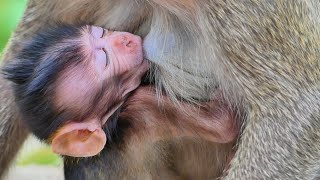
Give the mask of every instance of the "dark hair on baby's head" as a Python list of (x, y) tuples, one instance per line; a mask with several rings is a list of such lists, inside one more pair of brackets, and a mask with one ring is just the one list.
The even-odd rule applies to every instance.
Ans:
[(57, 115), (52, 102), (53, 102), (52, 97), (54, 93), (54, 88), (55, 81), (62, 70), (70, 66), (74, 65), (82, 61), (86, 58), (83, 52), (83, 45), (80, 41), (85, 26), (57, 25), (45, 29), (38, 33), (28, 41), (24, 43), (21, 51), (17, 52), (16, 57), (1, 70), (5, 78), (13, 82), (14, 82), (13, 87), (16, 100), (19, 109), (23, 120), (28, 121), (26, 123), (34, 134), (41, 139), (48, 139), (50, 134), (52, 134), (62, 123), (65, 118), (62, 116), (63, 112)]

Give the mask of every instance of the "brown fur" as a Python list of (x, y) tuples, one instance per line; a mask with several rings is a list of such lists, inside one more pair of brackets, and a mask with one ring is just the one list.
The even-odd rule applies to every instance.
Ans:
[[(237, 125), (233, 119), (218, 119), (215, 117), (218, 113), (212, 113), (214, 108), (219, 112), (219, 106), (217, 101), (213, 101), (203, 106), (199, 107), (184, 105), (186, 111), (181, 111), (175, 107), (170, 99), (166, 97), (162, 98), (161, 105), (158, 104), (154, 89), (149, 87), (139, 87), (128, 99), (125, 103), (118, 120), (121, 128), (123, 131), (122, 141), (109, 142), (98, 158), (94, 157), (90, 159), (76, 158), (65, 157), (65, 171), (67, 180), (80, 179), (174, 179), (214, 179), (221, 176), (229, 157), (231, 157), (238, 131)], [(217, 132), (211, 131), (205, 124), (208, 123), (214, 124), (219, 123), (226, 126), (229, 131), (225, 131), (228, 143), (214, 143), (213, 136), (217, 137)], [(128, 124), (123, 130), (121, 124), (125, 123)]]
[[(125, 104), (124, 112), (120, 114), (120, 118), (125, 119), (129, 119), (133, 126), (126, 133), (127, 147), (128, 151), (126, 159), (129, 167), (133, 167), (136, 162), (142, 161), (141, 166), (145, 168), (151, 175), (153, 179), (214, 179), (220, 177), (231, 154), (232, 150), (238, 131), (238, 125), (231, 119), (232, 113), (227, 118), (230, 118), (228, 122), (223, 119), (221, 123), (227, 124), (227, 129), (224, 134), (229, 135), (228, 141), (232, 143), (225, 144), (213, 143), (212, 136), (216, 136), (216, 132), (212, 132), (206, 125), (206, 121), (212, 124), (216, 124), (217, 119), (215, 117), (219, 109), (213, 112), (211, 107), (217, 104), (212, 102), (197, 108), (190, 106), (184, 105), (184, 110), (178, 110), (166, 96), (161, 101), (161, 105), (158, 105), (156, 98), (152, 89), (151, 90), (144, 87), (138, 89), (128, 100)], [(156, 109), (163, 109), (160, 111), (153, 111)]]
[[(27, 38), (47, 23), (57, 19), (72, 23), (80, 20), (113, 29), (133, 32), (145, 37), (146, 54), (149, 59), (155, 62), (154, 75), (158, 88), (164, 88), (167, 93), (173, 97), (180, 97), (192, 101), (200, 99), (209, 99), (217, 86), (222, 89), (226, 99), (231, 103), (240, 107), (247, 111), (247, 120), (239, 143), (239, 147), (232, 162), (230, 170), (226, 179), (318, 179), (320, 154), (319, 145), (320, 134), (318, 132), (320, 125), (319, 120), (320, 98), (319, 85), (320, 79), (319, 46), (319, 15), (320, 3), (316, 0), (255, 1), (190, 0), (185, 4), (172, 0), (157, 1), (153, 0), (121, 0), (117, 1), (105, 0), (85, 0), (80, 2), (71, 0), (58, 0), (50, 1), (30, 0), (25, 16), (13, 37), (7, 51), (3, 58), (8, 61), (19, 47), (19, 41)], [(7, 118), (1, 120), (8, 128), (18, 121)], [(10, 112), (8, 117), (15, 112), (11, 107), (1, 109), (1, 115)], [(12, 143), (3, 148), (16, 149)], [(1, 134), (0, 140), (6, 138), (9, 134)], [(1, 154), (8, 159), (10, 158), (9, 154)], [(12, 132), (10, 136), (16, 136), (17, 132)], [(6, 86), (0, 89), (2, 93)], [(2, 107), (8, 102), (2, 102)]]
[[(12, 99), (13, 95), (9, 88), (8, 90), (9, 83), (3, 79), (0, 79), (0, 88), (1, 90), (0, 97), (2, 100), (0, 117), (1, 120), (6, 120), (11, 123), (5, 123), (4, 121), (0, 121), (0, 135), (2, 136), (0, 139), (0, 146), (1, 148), (0, 153), (4, 154), (0, 156), (0, 175), (4, 174), (15, 156), (19, 150), (27, 136), (28, 132), (26, 128), (19, 119), (17, 113), (12, 113), (15, 109), (15, 107)], [(1, 180), (1, 175), (0, 178)]]

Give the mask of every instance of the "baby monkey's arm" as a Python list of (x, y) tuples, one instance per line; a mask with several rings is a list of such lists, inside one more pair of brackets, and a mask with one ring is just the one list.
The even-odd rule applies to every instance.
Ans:
[[(185, 102), (182, 102), (178, 105), (173, 103), (168, 97), (164, 95), (159, 99), (157, 96), (154, 88), (150, 86), (143, 87), (140, 87), (129, 97), (124, 106), (125, 108), (119, 118), (130, 119), (139, 130), (143, 133), (148, 133), (154, 138), (149, 140), (153, 141), (175, 137), (194, 137), (201, 138), (218, 143), (229, 143), (235, 140), (239, 132), (239, 127), (237, 123), (235, 112), (230, 107), (223, 103), (221, 97), (217, 95), (213, 100), (196, 105)], [(144, 128), (147, 131), (143, 131)]]

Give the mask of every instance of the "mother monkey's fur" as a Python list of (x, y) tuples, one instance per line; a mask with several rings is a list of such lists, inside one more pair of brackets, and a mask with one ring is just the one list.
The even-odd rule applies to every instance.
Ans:
[[(147, 58), (155, 62), (154, 77), (158, 88), (162, 88), (174, 98), (182, 98), (189, 101), (207, 100), (217, 87), (221, 90), (230, 103), (246, 111), (247, 116), (237, 151), (233, 159), (226, 179), (319, 179), (320, 139), (318, 130), (320, 126), (320, 69), (319, 51), (320, 45), (319, 16), (320, 2), (316, 0), (285, 0), (281, 1), (273, 0), (264, 1), (242, 0), (186, 0), (182, 1), (172, 0), (85, 0), (76, 2), (72, 0), (54, 0), (50, 1), (30, 0), (24, 17), (12, 38), (9, 46), (3, 57), (5, 61), (11, 59), (16, 51), (20, 49), (19, 42), (27, 38), (50, 22), (57, 20), (72, 23), (79, 21), (121, 31), (129, 31), (145, 37), (145, 47)], [(0, 149), (4, 151), (0, 156), (1, 175), (17, 151), (27, 132), (21, 127), (15, 112), (12, 95), (8, 89), (8, 83), (1, 78)]]

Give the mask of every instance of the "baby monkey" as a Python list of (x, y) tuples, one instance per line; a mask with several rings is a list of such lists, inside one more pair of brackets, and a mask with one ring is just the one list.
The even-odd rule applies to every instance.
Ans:
[[(114, 32), (95, 26), (81, 26), (59, 25), (42, 31), (33, 37), (16, 56), (16, 60), (4, 67), (3, 71), (6, 78), (14, 82), (14, 92), (21, 116), (33, 133), (39, 138), (51, 144), (54, 152), (63, 155), (77, 157), (87, 157), (96, 155), (105, 147), (109, 134), (106, 121), (117, 112), (134, 124), (138, 115), (141, 124), (142, 119), (148, 124), (148, 119), (156, 119), (160, 123), (154, 122), (150, 128), (163, 130), (179, 136), (189, 136), (196, 135), (217, 143), (228, 143), (234, 141), (238, 132), (234, 118), (234, 114), (226, 105), (219, 103), (217, 99), (210, 102), (206, 102), (202, 108), (185, 103), (180, 104), (185, 107), (185, 113), (171, 105), (170, 99), (164, 96), (162, 100), (164, 105), (171, 108), (160, 108), (157, 100), (155, 91), (150, 87), (138, 88), (144, 75), (148, 69), (148, 62), (143, 58), (141, 37), (125, 32)], [(147, 109), (141, 109), (144, 113), (136, 113), (139, 107)], [(142, 89), (131, 95), (129, 94), (137, 88)], [(144, 116), (140, 117), (139, 114), (151, 115), (151, 118)], [(161, 124), (167, 126), (159, 127), (153, 127)], [(168, 111), (161, 113), (161, 109)]]

